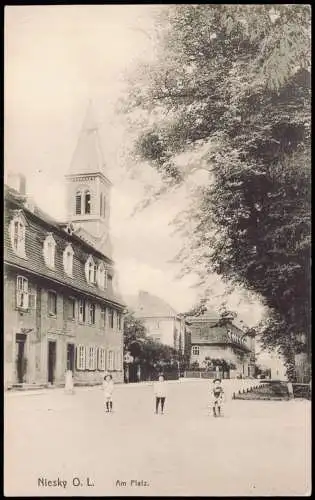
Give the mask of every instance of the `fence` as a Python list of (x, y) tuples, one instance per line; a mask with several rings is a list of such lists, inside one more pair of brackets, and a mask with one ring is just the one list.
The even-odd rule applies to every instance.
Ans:
[(198, 378), (213, 379), (217, 378), (224, 379), (229, 379), (230, 377), (229, 372), (215, 371), (206, 371), (188, 370), (184, 372), (184, 377), (187, 378)]

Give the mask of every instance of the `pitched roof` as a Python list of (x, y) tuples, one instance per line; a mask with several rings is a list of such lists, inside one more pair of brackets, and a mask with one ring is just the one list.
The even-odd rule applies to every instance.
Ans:
[(192, 324), (201, 322), (214, 323), (214, 324), (218, 322), (220, 318), (220, 314), (215, 311), (208, 308), (205, 312), (199, 315), (193, 316), (187, 316), (187, 320)]
[(71, 175), (77, 175), (101, 173), (105, 176), (105, 165), (98, 131), (98, 127), (94, 115), (91, 102), (90, 101), (87, 111), (79, 137), (78, 142), (73, 155), (69, 170), (66, 174)]
[(178, 313), (166, 302), (162, 299), (145, 291), (140, 291), (138, 296), (126, 296), (125, 300), (128, 305), (134, 312), (137, 317), (173, 317), (178, 316)]
[[(15, 266), (47, 279), (53, 280), (77, 290), (80, 293), (86, 293), (94, 296), (100, 299), (107, 300), (121, 306), (124, 305), (122, 299), (109, 288), (102, 290), (95, 285), (91, 285), (87, 283), (85, 275), (85, 263), (89, 255), (92, 254), (96, 265), (102, 261), (111, 263), (111, 261), (105, 260), (99, 252), (95, 252), (91, 247), (77, 237), (68, 234), (56, 225), (46, 221), (37, 214), (31, 212), (23, 207), (23, 204), (12, 198), (12, 194), (6, 197), (7, 203), (4, 220), (4, 257), (5, 263), (10, 265)], [(25, 242), (26, 253), (27, 259), (17, 256), (12, 249), (9, 233), (9, 223), (12, 217), (13, 210), (18, 208), (22, 209), (27, 222), (27, 226)], [(43, 249), (43, 243), (49, 231), (51, 231), (57, 244), (56, 246), (55, 269), (49, 269), (44, 262)], [(73, 265), (73, 279), (65, 273), (63, 265), (63, 250), (71, 242), (74, 250)], [(109, 274), (111, 269), (111, 265), (109, 265)]]

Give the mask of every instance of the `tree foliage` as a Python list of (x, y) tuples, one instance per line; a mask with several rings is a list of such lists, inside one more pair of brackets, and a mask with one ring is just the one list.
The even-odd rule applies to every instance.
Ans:
[[(208, 180), (192, 197), (191, 206), (174, 221), (179, 231), (186, 235), (186, 242), (177, 258), (186, 272), (198, 272), (201, 284), (206, 284), (208, 275), (215, 272), (228, 282), (243, 286), (261, 297), (270, 312), (262, 328), (262, 338), (267, 346), (280, 346), (286, 357), (301, 332), (310, 333), (310, 38), (311, 11), (308, 5), (236, 5), (202, 4), (196, 5), (175, 5), (166, 7), (158, 21), (159, 37), (156, 62), (137, 68), (136, 77), (131, 79), (130, 91), (123, 110), (133, 117), (133, 110), (142, 110), (139, 123), (142, 128), (135, 145), (136, 158), (150, 162), (160, 174), (166, 188), (180, 185), (197, 169), (208, 171)], [(191, 160), (184, 168), (179, 165), (178, 156), (189, 151)], [(131, 118), (131, 122), (136, 126), (138, 118)], [(187, 233), (188, 220), (192, 229)]]
[(128, 311), (124, 318), (124, 348), (125, 352), (129, 351), (134, 360), (144, 365), (149, 369), (153, 369), (159, 365), (161, 369), (164, 367), (170, 368), (178, 358), (178, 354), (174, 348), (154, 341), (146, 336), (147, 332), (144, 324), (142, 320), (135, 317), (134, 313), (132, 311)]

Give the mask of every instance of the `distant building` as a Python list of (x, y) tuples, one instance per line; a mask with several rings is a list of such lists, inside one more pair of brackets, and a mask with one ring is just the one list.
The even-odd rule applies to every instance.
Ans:
[(184, 354), (185, 346), (186, 323), (183, 316), (178, 313), (166, 302), (162, 299), (145, 291), (140, 291), (137, 297), (130, 296), (125, 298), (130, 310), (133, 311), (136, 317), (142, 320), (147, 330), (147, 336), (153, 340), (172, 347)]
[(89, 111), (81, 133), (73, 161), (66, 177), (68, 201), (68, 221), (59, 223), (39, 209), (26, 195), (26, 183), (22, 175), (9, 176), (5, 192), (4, 245), (4, 295), (5, 383), (7, 387), (19, 383), (58, 384), (63, 382), (66, 369), (73, 370), (75, 380), (83, 382), (100, 382), (105, 370), (112, 372), (114, 380), (123, 381), (123, 303), (114, 287), (115, 273), (111, 252), (109, 229), (110, 191), (111, 185), (105, 174), (103, 161), (98, 143), (97, 130)]
[(205, 366), (206, 360), (223, 360), (234, 367), (230, 372), (230, 376), (234, 376), (251, 377), (255, 375), (255, 341), (254, 337), (246, 336), (241, 328), (235, 324), (232, 318), (225, 318), (223, 321), (218, 314), (212, 311), (207, 311), (199, 316), (192, 316), (186, 317), (190, 324), (191, 338), (191, 364), (196, 363), (201, 367)]

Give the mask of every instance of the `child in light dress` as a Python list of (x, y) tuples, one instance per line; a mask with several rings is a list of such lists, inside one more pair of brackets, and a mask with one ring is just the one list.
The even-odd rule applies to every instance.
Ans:
[(108, 374), (104, 376), (103, 387), (105, 404), (107, 413), (112, 412), (113, 408), (113, 404), (112, 397), (114, 389), (114, 383), (112, 379), (112, 374)]
[(221, 416), (221, 411), (224, 401), (224, 392), (223, 388), (221, 384), (221, 379), (218, 378), (213, 380), (213, 384), (210, 391), (210, 406), (212, 407), (213, 415), (214, 417)]
[(154, 388), (155, 402), (156, 403), (155, 408), (155, 413), (158, 414), (159, 409), (159, 405), (161, 409), (161, 414), (164, 414), (164, 410), (165, 402), (167, 394), (167, 385), (165, 381), (163, 374), (159, 375), (158, 381), (154, 383)]

